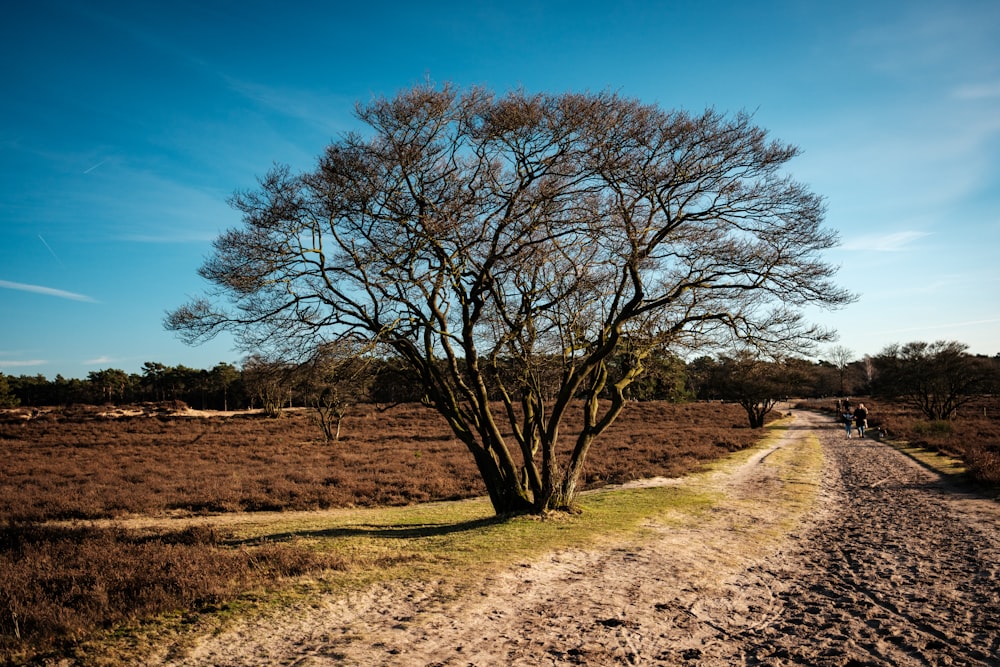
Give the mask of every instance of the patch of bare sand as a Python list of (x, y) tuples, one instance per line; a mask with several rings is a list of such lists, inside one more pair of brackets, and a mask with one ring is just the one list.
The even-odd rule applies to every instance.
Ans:
[[(818, 415), (800, 412), (784, 437), (739, 466), (683, 481), (724, 492), (724, 498), (708, 516), (656, 528), (641, 540), (588, 551), (561, 551), (484, 580), (477, 591), (454, 591), (446, 580), (407, 586), (388, 583), (345, 598), (323, 596), (277, 617), (248, 622), (201, 641), (183, 655), (151, 659), (151, 665), (565, 665), (1000, 665), (1000, 515), (997, 504), (954, 492), (933, 475), (888, 446), (865, 440), (845, 440), (837, 425)], [(785, 492), (794, 485), (816, 484), (818, 470), (795, 469), (796, 451), (814, 442), (817, 435), (824, 449), (823, 479), (813, 504), (789, 503)]]

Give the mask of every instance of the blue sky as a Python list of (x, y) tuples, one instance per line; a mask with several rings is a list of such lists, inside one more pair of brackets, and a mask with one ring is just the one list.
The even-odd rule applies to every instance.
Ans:
[(107, 367), (137, 372), (145, 361), (202, 368), (242, 358), (226, 337), (192, 349), (161, 328), (163, 315), (206, 288), (196, 273), (217, 234), (240, 221), (225, 202), (234, 190), (249, 188), (276, 162), (308, 170), (327, 143), (357, 126), (352, 114), (355, 101), (393, 93), (423, 80), (533, 91), (613, 91), (666, 107), (750, 112), (773, 136), (803, 149), (788, 170), (828, 200), (827, 224), (841, 233), (842, 245), (827, 256), (840, 269), (839, 282), (862, 297), (843, 311), (810, 315), (841, 332), (838, 343), (862, 357), (895, 342), (959, 340), (982, 355), (1000, 353), (1000, 5), (988, 1), (700, 2), (273, 2), (236, 1), (100, 2), (35, 0), (6, 6), (0, 32), (0, 373), (76, 377)]

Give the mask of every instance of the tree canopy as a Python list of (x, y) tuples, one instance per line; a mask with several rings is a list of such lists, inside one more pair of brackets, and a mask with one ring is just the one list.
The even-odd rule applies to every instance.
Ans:
[[(167, 315), (166, 326), (193, 343), (230, 330), (244, 348), (306, 357), (312, 349), (345, 337), (369, 341), (415, 370), (426, 392), (425, 400), (439, 410), (474, 456), (498, 513), (545, 510), (570, 504), (590, 446), (624, 408), (627, 388), (643, 374), (645, 361), (654, 350), (729, 343), (797, 350), (831, 335), (803, 320), (801, 306), (841, 306), (853, 297), (832, 283), (834, 270), (820, 255), (837, 242), (835, 233), (823, 228), (823, 200), (782, 170), (798, 149), (770, 139), (749, 115), (665, 110), (612, 94), (507, 94), (426, 84), (356, 107), (368, 133), (346, 135), (328, 146), (314, 170), (298, 174), (281, 165), (269, 171), (255, 190), (238, 192), (232, 200), (244, 223), (220, 236), (200, 273), (214, 289)], [(570, 447), (558, 448), (560, 425), (571, 413), (583, 424)]]
[(927, 418), (933, 420), (951, 419), (959, 408), (986, 392), (995, 390), (996, 369), (989, 358), (974, 357), (967, 354), (968, 345), (955, 341), (938, 341), (931, 343), (916, 341), (903, 345), (896, 344), (888, 346), (873, 359), (877, 373), (875, 389), (878, 394), (903, 401), (918, 410)]

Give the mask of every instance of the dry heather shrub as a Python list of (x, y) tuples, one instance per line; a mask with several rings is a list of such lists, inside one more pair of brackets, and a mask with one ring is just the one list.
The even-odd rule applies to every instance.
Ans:
[[(0, 422), (0, 442), (4, 455), (0, 480), (0, 517), (24, 522), (57, 519), (87, 519), (182, 511), (197, 513), (276, 510), (302, 510), (371, 505), (394, 505), (469, 497), (486, 493), (471, 456), (437, 412), (416, 403), (381, 411), (363, 405), (344, 420), (342, 442), (329, 445), (306, 415), (296, 411), (276, 420), (256, 417), (184, 418), (137, 417), (112, 420)], [(746, 418), (739, 406), (703, 403), (680, 405), (653, 402), (630, 404), (612, 428), (594, 445), (585, 474), (587, 487), (644, 477), (681, 475), (701, 462), (749, 445), (760, 435), (744, 427)], [(563, 430), (563, 447), (569, 448), (578, 429), (570, 422)]]
[(974, 481), (988, 485), (1000, 485), (1000, 400), (996, 399), (985, 400), (963, 407), (952, 420), (939, 422), (928, 422), (913, 412), (897, 408), (890, 418), (899, 426), (900, 436), (915, 445), (922, 446), (961, 459), (966, 465), (970, 478)]
[(235, 548), (224, 545), (213, 530), (205, 527), (158, 534), (131, 532), (118, 528), (31, 526), (7, 526), (0, 535), (0, 633), (0, 655), (10, 656), (29, 647), (36, 651), (55, 647), (59, 643), (78, 641), (100, 629), (171, 610), (222, 604), (253, 584), (283, 576), (294, 576), (321, 569), (343, 568), (343, 562), (335, 557), (280, 544)]
[(970, 475), (977, 481), (992, 485), (1000, 485), (1000, 448), (995, 444), (990, 447), (981, 446), (969, 448), (966, 453), (965, 461)]

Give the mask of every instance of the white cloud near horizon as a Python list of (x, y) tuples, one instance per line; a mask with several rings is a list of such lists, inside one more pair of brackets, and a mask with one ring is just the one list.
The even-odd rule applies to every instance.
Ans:
[(84, 302), (97, 303), (97, 300), (89, 296), (63, 290), (38, 285), (26, 284), (3, 280), (0, 280), (0, 288), (10, 289), (40, 294)]
[(83, 365), (100, 365), (104, 364), (115, 363), (120, 360), (108, 356), (106, 355), (102, 355), (96, 358), (83, 361)]

